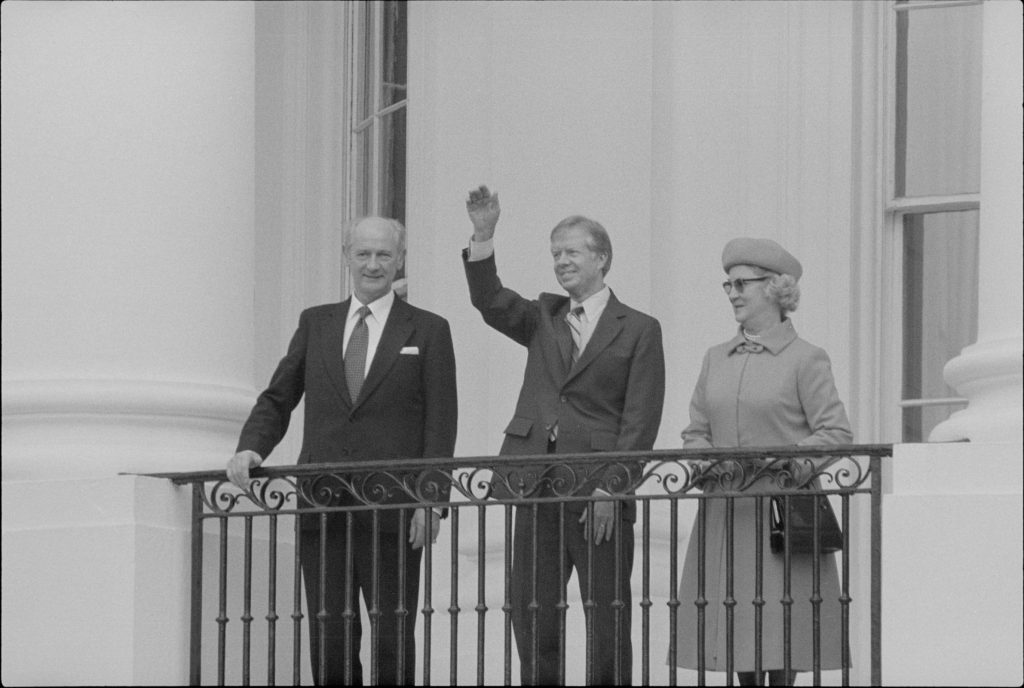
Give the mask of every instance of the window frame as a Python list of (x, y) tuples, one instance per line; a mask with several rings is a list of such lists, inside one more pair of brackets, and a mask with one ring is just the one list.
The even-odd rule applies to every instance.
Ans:
[[(384, 36), (382, 29), (385, 5), (384, 1), (348, 4), (348, 22), (350, 53), (350, 67), (348, 75), (347, 133), (348, 139), (350, 184), (348, 190), (349, 208), (358, 208), (362, 192), (369, 187), (368, 213), (380, 213), (382, 209), (381, 173), (383, 168), (383, 128), (381, 124), (384, 118), (408, 107), (408, 93), (406, 84), (406, 96), (388, 105), (382, 104)], [(363, 162), (358, 151), (358, 134), (370, 129), (370, 145), (368, 149), (371, 156), (369, 178), (359, 174)], [(372, 22), (372, 46), (366, 46), (363, 37), (366, 20)], [(369, 93), (363, 88), (369, 58)], [(368, 100), (367, 117), (359, 116)]]
[[(885, 239), (883, 243), (884, 269), (882, 289), (884, 295), (882, 331), (894, 333), (892, 337), (882, 337), (886, 343), (880, 368), (881, 396), (883, 400), (895, 400), (898, 414), (886, 413), (881, 414), (881, 436), (903, 441), (903, 420), (906, 408), (944, 406), (954, 409), (967, 404), (967, 399), (960, 397), (925, 398), (905, 398), (903, 394), (905, 340), (904, 326), (905, 304), (902, 297), (904, 284), (904, 220), (907, 215), (921, 215), (971, 210), (980, 212), (980, 192), (917, 196), (897, 196), (898, 167), (901, 163), (901, 155), (897, 148), (897, 132), (901, 117), (907, 116), (897, 108), (897, 89), (905, 86), (899, 79), (899, 52), (898, 19), (900, 13), (939, 10), (982, 4), (983, 0), (935, 0), (925, 1), (891, 0), (886, 6), (882, 19), (884, 61), (883, 100), (884, 141), (883, 152), (885, 175), (882, 215)], [(891, 402), (885, 401), (882, 406), (889, 408)]]

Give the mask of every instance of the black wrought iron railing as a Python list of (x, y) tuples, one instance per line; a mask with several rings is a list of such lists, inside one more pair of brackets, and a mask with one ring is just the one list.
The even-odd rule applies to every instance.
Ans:
[[(371, 551), (346, 551), (343, 561), (350, 574), (356, 557), (370, 557), (375, 567), (387, 539), (380, 538), (381, 520), (398, 511), (398, 542), (406, 541), (410, 510), (436, 507), (447, 511), (438, 545), (427, 539), (423, 551), (420, 608), (379, 609), (375, 589), (365, 614), (370, 626), (369, 683), (381, 682), (378, 628), (382, 614), (397, 614), (399, 626), (423, 620), (417, 634), (416, 680), (426, 686), (437, 681), (433, 665), (447, 661), (448, 684), (498, 682), (487, 672), (495, 660), (494, 615), (501, 615), (502, 682), (510, 686), (519, 663), (513, 648), (511, 591), (514, 519), (532, 516), (535, 539), (538, 514), (557, 514), (558, 550), (563, 550), (567, 513), (583, 509), (591, 518), (598, 502), (612, 502), (615, 518), (635, 512), (636, 545), (628, 560), (620, 536), (612, 570), (593, 572), (580, 586), (580, 601), (585, 613), (584, 631), (566, 622), (570, 601), (564, 593), (558, 600), (559, 681), (566, 682), (567, 663), (584, 662), (588, 683), (594, 663), (593, 575), (613, 577), (616, 590), (628, 581), (632, 602), (615, 599), (615, 638), (620, 647), (619, 619), (631, 617), (638, 632), (637, 675), (621, 675), (616, 653), (616, 681), (676, 685), (678, 665), (691, 669), (702, 686), (709, 671), (726, 671), (731, 686), (735, 670), (810, 671), (817, 686), (824, 671), (840, 671), (843, 686), (851, 684), (851, 618), (858, 617), (858, 662), (870, 662), (870, 684), (881, 684), (881, 460), (892, 455), (892, 445), (848, 445), (813, 448), (781, 447), (437, 459), (364, 461), (255, 469), (249, 492), (227, 483), (224, 471), (155, 474), (192, 489), (190, 680), (192, 684), (230, 682), (274, 684), (286, 672), (294, 685), (303, 682), (304, 622), (328, 623), (324, 609), (304, 611), (298, 542), (311, 537), (324, 548), (329, 515), (341, 514), (349, 534), (360, 513), (370, 512)], [(798, 551), (795, 538), (798, 499), (813, 504), (811, 551)], [(435, 587), (439, 578), (448, 589), (447, 639), (435, 637)], [(820, 541), (828, 516), (819, 507), (834, 504), (841, 532), (838, 552)], [(535, 570), (529, 583), (535, 621), (539, 589), (567, 581), (539, 580)], [(474, 642), (466, 643), (460, 623), (471, 612), (477, 621)], [(282, 634), (279, 592), (288, 594), (289, 628)], [(781, 533), (772, 533), (772, 500), (786, 523)], [(693, 521), (686, 563), (679, 533)], [(321, 639), (319, 666), (308, 667), (315, 677), (330, 650)], [(773, 570), (782, 571), (781, 594), (769, 584)], [(202, 673), (204, 657), (215, 665), (216, 675)], [(827, 658), (831, 647), (840, 647), (839, 665)], [(354, 648), (345, 650), (346, 673), (351, 671)], [(359, 610), (346, 609), (346, 624), (358, 618)], [(595, 546), (588, 537), (585, 554), (591, 562)], [(475, 580), (475, 596), (459, 586)], [(261, 646), (258, 662), (252, 648), (257, 635)], [(321, 563), (321, 586), (331, 579)], [(267, 596), (263, 604), (254, 600), (256, 589)], [(216, 636), (216, 653), (203, 642)], [(797, 580), (806, 573), (810, 591)], [(838, 577), (838, 588), (829, 585), (828, 576)], [(853, 599), (855, 588), (870, 599)], [(497, 510), (500, 526), (487, 517)], [(435, 554), (450, 551), (447, 563)]]

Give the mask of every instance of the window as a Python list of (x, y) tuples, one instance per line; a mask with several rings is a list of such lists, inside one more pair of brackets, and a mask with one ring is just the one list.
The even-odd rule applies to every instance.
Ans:
[[(351, 58), (349, 124), (350, 195), (349, 200), (350, 216), (379, 215), (396, 219), (405, 224), (407, 72), (407, 3), (395, 1), (349, 3), (349, 22), (352, 51)], [(404, 269), (396, 279), (396, 291), (404, 295)]]
[(932, 428), (966, 403), (944, 384), (943, 365), (976, 339), (978, 222), (980, 169), (981, 0), (899, 1), (892, 4), (895, 33), (893, 63), (894, 106), (890, 137), (892, 168), (887, 214), (902, 282), (901, 365), (902, 442), (925, 441)]

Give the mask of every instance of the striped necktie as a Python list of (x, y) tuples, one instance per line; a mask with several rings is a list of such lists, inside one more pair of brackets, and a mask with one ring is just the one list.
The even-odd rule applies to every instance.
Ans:
[(352, 331), (344, 357), (345, 376), (350, 395), (350, 399), (354, 403), (358, 398), (360, 390), (364, 381), (366, 360), (368, 348), (368, 328), (364, 320), (370, 313), (369, 307), (363, 306), (357, 312), (359, 317)]
[(574, 364), (578, 361), (581, 351), (582, 335), (583, 319), (585, 311), (582, 306), (577, 306), (570, 311), (566, 316), (566, 320), (569, 326), (573, 341), (572, 360)]

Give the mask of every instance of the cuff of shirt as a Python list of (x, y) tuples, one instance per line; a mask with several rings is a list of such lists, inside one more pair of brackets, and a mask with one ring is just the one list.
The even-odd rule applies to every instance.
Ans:
[(494, 247), (493, 238), (482, 242), (476, 242), (471, 238), (469, 242), (469, 250), (468, 261), (472, 262), (486, 259), (493, 255), (494, 251)]

